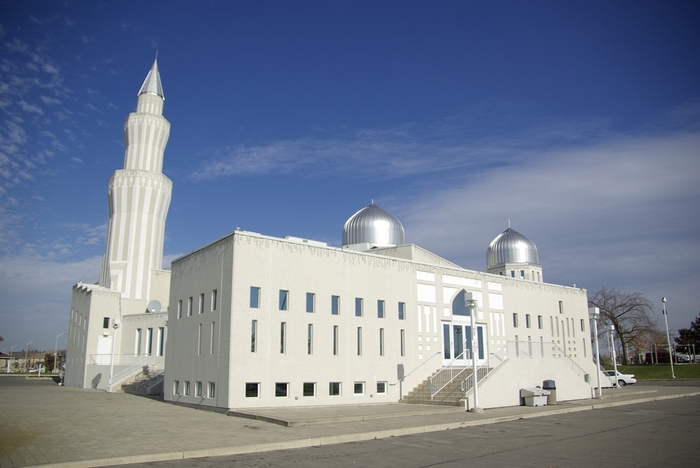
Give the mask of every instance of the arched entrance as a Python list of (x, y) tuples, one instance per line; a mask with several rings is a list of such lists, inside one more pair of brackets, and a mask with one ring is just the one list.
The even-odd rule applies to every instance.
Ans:
[[(464, 297), (465, 291), (463, 290), (456, 294), (451, 303), (452, 317), (451, 321), (442, 323), (443, 355), (443, 364), (447, 365), (451, 363), (460, 366), (470, 366), (472, 363), (471, 348), (472, 350), (472, 337), (471, 318), (469, 309), (465, 306)], [(485, 326), (480, 324), (476, 324), (477, 345), (476, 356), (478, 366), (486, 361), (486, 355)]]

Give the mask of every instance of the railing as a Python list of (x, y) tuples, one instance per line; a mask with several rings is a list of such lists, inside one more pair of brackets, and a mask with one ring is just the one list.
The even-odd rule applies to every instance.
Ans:
[(454, 357), (450, 362), (450, 363), (444, 366), (429, 379), (429, 386), (432, 400), (434, 396), (451, 383), (468, 368), (462, 365), (458, 367), (454, 365), (457, 360), (461, 360), (468, 359), (468, 350), (465, 351)]
[[(478, 366), (476, 373), (478, 383), (487, 378), (503, 364), (507, 359), (507, 357), (501, 357), (494, 353), (490, 353), (490, 359)], [(473, 378), (474, 374), (473, 373), (462, 381), (461, 388), (463, 392), (467, 392), (473, 390)], [(492, 357), (498, 359), (498, 363), (492, 366)]]
[(531, 359), (548, 358), (566, 359), (571, 365), (571, 369), (585, 379), (588, 373), (570, 357), (568, 356), (566, 352), (553, 342), (535, 341), (507, 341), (506, 355), (510, 354), (510, 351), (513, 351), (512, 357)]
[(397, 384), (400, 384), (400, 398), (403, 398), (402, 385), (404, 380), (414, 372), (426, 364), (436, 356), (443, 354), (439, 351), (438, 351), (420, 364), (412, 370), (407, 374), (404, 374), (400, 379), (393, 383), (390, 383), (390, 386), (393, 386)]
[(160, 356), (158, 357), (151, 355), (145, 356), (146, 357), (141, 356), (141, 360), (113, 375), (109, 380), (108, 385), (109, 391), (111, 391), (113, 386), (121, 382), (135, 373), (138, 369), (151, 365), (154, 369), (158, 364), (162, 364), (164, 358)]
[[(163, 359), (163, 356), (155, 356), (152, 354), (144, 354), (136, 355), (132, 353), (130, 354), (114, 354), (114, 365), (124, 366), (125, 365), (132, 365), (143, 360), (145, 358), (149, 358), (154, 357)], [(92, 354), (90, 357), (90, 365), (110, 365), (112, 361), (112, 354)]]

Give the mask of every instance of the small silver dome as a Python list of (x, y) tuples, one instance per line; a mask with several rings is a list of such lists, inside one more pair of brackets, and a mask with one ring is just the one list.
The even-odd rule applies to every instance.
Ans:
[(355, 213), (353, 216), (348, 219), (344, 226), (342, 238), (342, 242), (344, 246), (363, 243), (368, 243), (381, 246), (403, 245), (405, 241), (404, 229), (399, 220), (383, 209), (373, 203)]
[(523, 235), (509, 227), (507, 230), (497, 236), (490, 244), (487, 250), (486, 256), (487, 262), (487, 268), (508, 263), (516, 263), (539, 264), (538, 253), (537, 247), (533, 242)]

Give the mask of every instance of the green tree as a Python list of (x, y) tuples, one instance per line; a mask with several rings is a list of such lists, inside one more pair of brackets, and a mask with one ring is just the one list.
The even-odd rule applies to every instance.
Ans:
[(630, 349), (639, 352), (638, 347), (647, 342), (658, 332), (657, 325), (653, 319), (653, 304), (640, 293), (628, 293), (616, 288), (610, 289), (604, 287), (593, 293), (589, 293), (589, 307), (599, 307), (601, 322), (598, 333), (602, 335), (610, 324), (614, 325), (617, 338), (621, 344), (623, 363), (627, 366), (630, 362)]
[(674, 339), (677, 346), (681, 346), (688, 347), (689, 353), (693, 351), (692, 346), (694, 345), (696, 351), (700, 349), (700, 313), (697, 318), (691, 323), (689, 328), (681, 329), (678, 330), (678, 335)]

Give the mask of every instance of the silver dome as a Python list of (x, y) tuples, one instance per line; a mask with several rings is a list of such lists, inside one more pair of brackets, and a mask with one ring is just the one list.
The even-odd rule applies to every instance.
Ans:
[(399, 220), (383, 209), (373, 203), (355, 213), (353, 216), (348, 219), (344, 226), (342, 238), (342, 242), (344, 246), (363, 243), (368, 243), (381, 246), (402, 245), (405, 243), (405, 238), (404, 229)]
[(487, 260), (487, 268), (508, 263), (516, 263), (539, 264), (538, 253), (537, 247), (533, 242), (523, 235), (509, 227), (507, 230), (497, 236), (490, 244), (487, 250), (486, 256)]

